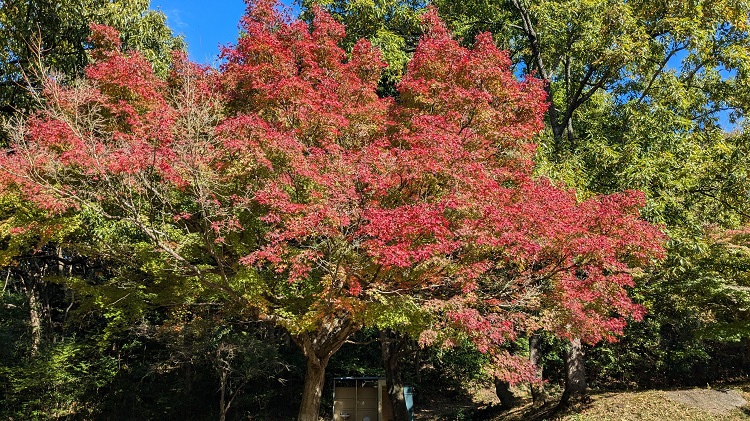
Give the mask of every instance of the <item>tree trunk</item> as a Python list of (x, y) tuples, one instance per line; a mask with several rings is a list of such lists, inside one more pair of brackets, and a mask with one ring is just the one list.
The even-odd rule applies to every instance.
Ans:
[(544, 402), (547, 398), (543, 380), (542, 350), (541, 350), (542, 338), (540, 334), (532, 334), (529, 338), (529, 355), (530, 361), (536, 368), (536, 377), (539, 383), (532, 384), (530, 388), (533, 402)]
[[(562, 155), (561, 153), (563, 146), (563, 137), (565, 130), (566, 124), (563, 120), (562, 124), (559, 116), (561, 111), (556, 108), (553, 98), (555, 98), (552, 82), (552, 73), (555, 69), (548, 69), (542, 56), (542, 50), (532, 17), (534, 17), (522, 0), (511, 0), (512, 4), (520, 14), (521, 20), (522, 28), (527, 39), (531, 55), (531, 63), (526, 63), (531, 67), (535, 68), (541, 78), (546, 81), (544, 88), (548, 98), (551, 102), (547, 110), (547, 114), (550, 126), (553, 132), (555, 153), (553, 157), (554, 161), (559, 161)], [(564, 116), (567, 110), (562, 110)]]
[(298, 415), (298, 421), (318, 421), (321, 398), (325, 380), (325, 370), (330, 358), (345, 342), (354, 330), (351, 320), (347, 317), (332, 315), (331, 319), (322, 321), (316, 331), (300, 333), (294, 336), (294, 340), (302, 350), (306, 361), (306, 373), (301, 404)]
[(226, 389), (228, 373), (226, 370), (222, 370), (220, 374), (220, 394), (219, 417), (220, 421), (226, 421), (226, 415), (228, 411), (229, 407), (226, 403)]
[(318, 421), (321, 400), (325, 377), (325, 370), (328, 361), (319, 359), (315, 354), (306, 357), (306, 373), (304, 383), (303, 395), (298, 417), (298, 421)]
[(41, 309), (40, 302), (35, 290), (33, 288), (28, 291), (29, 313), (29, 318), (31, 330), (31, 356), (34, 357), (37, 355), (41, 341), (41, 336), (42, 332), (41, 325), (41, 315), (40, 317)]
[(566, 374), (565, 389), (562, 396), (560, 404), (565, 405), (583, 400), (586, 396), (587, 388), (585, 368), (585, 360), (583, 352), (582, 345), (580, 338), (576, 338), (570, 341), (565, 357), (566, 369)]
[(504, 409), (512, 409), (518, 405), (518, 399), (513, 393), (510, 389), (510, 385), (508, 382), (497, 379), (494, 380), (496, 394), (500, 400), (501, 404)]
[(391, 405), (393, 421), (409, 421), (409, 417), (404, 394), (404, 388), (400, 364), (400, 360), (406, 351), (408, 338), (392, 331), (389, 329), (380, 331), (381, 348), (386, 377), (386, 386)]
[(22, 277), (22, 287), (23, 291), (26, 296), (29, 308), (29, 325), (31, 332), (30, 355), (33, 359), (37, 354), (41, 343), (42, 333), (42, 308), (40, 299), (37, 292), (37, 289), (33, 280), (28, 281)]

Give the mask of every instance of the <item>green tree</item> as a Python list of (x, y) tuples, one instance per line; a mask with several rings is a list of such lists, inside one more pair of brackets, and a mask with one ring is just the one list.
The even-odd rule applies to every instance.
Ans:
[[(105, 23), (122, 29), (122, 39), (126, 48), (133, 48), (143, 52), (158, 74), (165, 75), (171, 62), (171, 52), (184, 48), (182, 39), (174, 36), (166, 24), (166, 17), (161, 13), (148, 10), (149, 2), (138, 0), (113, 1), (109, 0), (74, 0), (61, 2), (45, 0), (11, 0), (0, 3), (0, 88), (0, 115), (5, 121), (19, 111), (27, 112), (41, 105), (33, 92), (41, 88), (40, 78), (47, 78), (51, 72), (64, 79), (73, 79), (81, 76), (90, 59), (89, 27), (92, 22)], [(2, 267), (13, 267), (15, 276), (8, 276), (8, 281), (21, 282), (17, 285), (27, 297), (30, 315), (32, 355), (39, 346), (42, 336), (41, 320), (49, 319), (40, 303), (46, 300), (38, 294), (47, 290), (43, 278), (49, 267), (55, 267), (58, 273), (65, 264), (61, 261), (54, 262), (62, 252), (58, 247), (44, 253), (56, 255), (44, 257), (36, 253), (45, 245), (44, 241), (62, 243), (63, 237), (74, 231), (78, 220), (48, 220), (47, 231), (59, 233), (48, 236), (16, 236), (6, 244), (2, 251)], [(3, 213), (0, 217), (3, 238), (7, 238), (12, 228), (39, 216), (16, 196), (6, 191), (2, 191)], [(4, 127), (0, 132), (0, 144), (6, 144)], [(25, 268), (18, 263), (26, 261)]]
[(0, 88), (0, 110), (6, 117), (18, 110), (32, 108), (36, 105), (27, 92), (29, 81), (34, 87), (39, 88), (37, 78), (44, 76), (50, 71), (60, 72), (67, 77), (79, 77), (90, 60), (88, 38), (90, 34), (89, 26), (92, 22), (113, 26), (121, 31), (123, 43), (126, 48), (139, 50), (152, 63), (158, 74), (165, 75), (171, 60), (171, 51), (184, 49), (183, 39), (175, 36), (166, 24), (166, 18), (163, 13), (149, 10), (149, 0), (5, 0), (0, 5)]

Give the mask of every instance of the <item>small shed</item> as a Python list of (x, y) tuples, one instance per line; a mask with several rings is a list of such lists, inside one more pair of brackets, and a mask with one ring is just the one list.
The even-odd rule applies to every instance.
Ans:
[[(334, 417), (334, 421), (392, 421), (392, 412), (386, 386), (386, 379), (381, 377), (336, 377), (334, 381)], [(411, 386), (404, 386), (404, 395), (410, 420), (413, 420), (413, 399)]]

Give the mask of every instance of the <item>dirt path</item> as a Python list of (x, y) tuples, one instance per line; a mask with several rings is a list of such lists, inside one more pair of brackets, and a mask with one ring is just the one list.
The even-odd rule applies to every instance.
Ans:
[(748, 403), (737, 390), (730, 389), (692, 389), (688, 390), (683, 390), (669, 391), (665, 392), (666, 396), (670, 399), (690, 407), (697, 408), (715, 415), (723, 415), (728, 413), (735, 409), (743, 407)]

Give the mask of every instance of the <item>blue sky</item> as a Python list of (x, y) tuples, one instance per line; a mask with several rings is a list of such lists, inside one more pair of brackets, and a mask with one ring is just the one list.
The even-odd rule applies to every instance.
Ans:
[[(188, 44), (189, 55), (192, 60), (199, 63), (210, 65), (214, 65), (218, 63), (219, 46), (234, 42), (238, 34), (238, 23), (245, 10), (245, 4), (243, 0), (216, 0), (212, 2), (207, 2), (203, 0), (151, 0), (151, 9), (160, 10), (167, 16), (169, 26), (176, 33), (184, 36)], [(291, 4), (293, 0), (288, 0), (281, 3)]]

